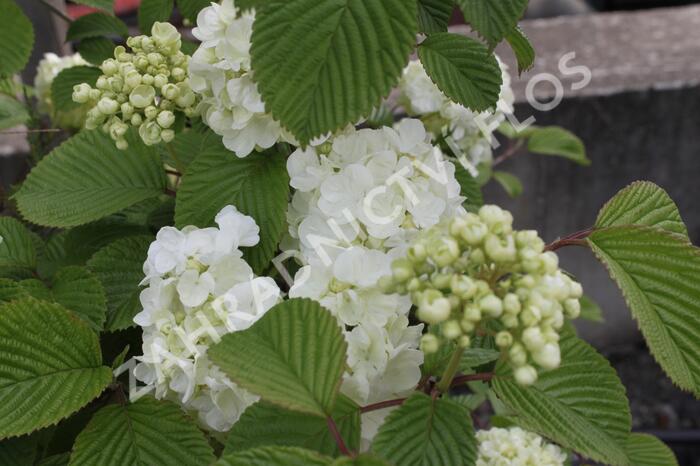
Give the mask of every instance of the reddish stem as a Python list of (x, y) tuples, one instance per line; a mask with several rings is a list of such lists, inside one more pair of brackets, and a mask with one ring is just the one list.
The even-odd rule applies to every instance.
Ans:
[(337, 444), (339, 449), (343, 454), (347, 456), (353, 457), (355, 456), (347, 447), (339, 431), (335, 422), (330, 415), (327, 418), (327, 423), (329, 430), (334, 438)]
[(176, 191), (172, 190), (168, 188), (166, 188), (164, 192), (169, 196), (174, 197), (176, 197)]
[(360, 413), (364, 413), (386, 408), (401, 405), (407, 399), (405, 398), (396, 399), (388, 400), (368, 405), (360, 408)]
[(504, 162), (519, 153), (523, 146), (524, 142), (522, 139), (515, 143), (510, 145), (503, 153), (494, 160), (492, 166), (496, 166)]
[(454, 378), (451, 385), (452, 387), (467, 383), (473, 381), (490, 381), (494, 377), (494, 373), (482, 373), (478, 374), (470, 374), (466, 375), (458, 376)]
[(585, 239), (594, 231), (592, 227), (584, 230), (577, 232), (559, 239), (547, 245), (544, 250), (547, 251), (555, 251), (563, 247), (568, 246), (586, 246), (586, 242)]

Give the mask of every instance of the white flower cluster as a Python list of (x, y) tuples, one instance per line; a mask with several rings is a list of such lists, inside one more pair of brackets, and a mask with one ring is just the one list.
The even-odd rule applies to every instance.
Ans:
[(582, 286), (559, 269), (557, 254), (543, 249), (545, 245), (535, 231), (513, 231), (511, 214), (496, 206), (486, 204), (477, 214), (469, 213), (456, 216), (421, 234), (411, 245), (405, 258), (397, 259), (392, 265), (393, 277), (385, 277), (382, 281), (388, 292), (410, 293), (413, 302), (418, 308), (417, 315), (422, 321), (439, 327), (439, 337), (432, 333), (422, 336), (421, 347), (427, 353), (436, 352), (443, 340), (455, 341), (462, 349), (470, 346), (472, 336), (478, 332), (488, 332), (490, 323), (497, 326), (496, 343), (507, 355), (508, 361), (513, 368), (515, 380), (522, 385), (531, 385), (539, 378), (534, 364), (546, 370), (558, 367), (561, 359), (558, 341), (566, 318), (573, 319), (579, 315)]
[(478, 455), (476, 466), (563, 466), (567, 459), (567, 455), (558, 446), (547, 443), (542, 437), (514, 426), (508, 429), (500, 428), (493, 428), (489, 430), (481, 430), (476, 433), (478, 444)]
[(434, 138), (450, 136), (473, 167), (490, 162), (492, 158), (491, 140), (493, 132), (513, 110), (514, 96), (511, 86), (511, 79), (505, 64), (499, 60), (503, 81), (497, 105), (493, 111), (477, 113), (451, 100), (443, 94), (428, 76), (419, 60), (412, 60), (404, 70), (399, 86), (400, 101), (410, 116), (421, 118)]
[(254, 10), (240, 12), (235, 6), (233, 0), (224, 0), (219, 4), (214, 4), (201, 10), (197, 18), (197, 25), (192, 32), (195, 37), (201, 41), (201, 45), (193, 55), (190, 65), (191, 86), (203, 98), (200, 107), (203, 120), (213, 131), (222, 136), (224, 145), (240, 157), (244, 157), (251, 153), (256, 147), (264, 149), (271, 147), (283, 136), (281, 125), (265, 112), (265, 106), (252, 78), (250, 50), (252, 30), (255, 14)]
[[(454, 165), (442, 159), (440, 151), (432, 146), (421, 122), (417, 120), (403, 120), (394, 128), (356, 130), (353, 126), (320, 146), (296, 150), (286, 162), (292, 186), (296, 189), (288, 211), (290, 242), (284, 249), (299, 249), (304, 266), (297, 274), (290, 295), (313, 298), (332, 311), (347, 331), (349, 369), (344, 377), (341, 391), (362, 405), (402, 395), (414, 388), (419, 380), (423, 355), (417, 348), (423, 325), (409, 327), (408, 316), (411, 304), (407, 296), (385, 295), (377, 285), (379, 278), (390, 273), (390, 265), (393, 259), (402, 255), (410, 239), (420, 230), (462, 211), (459, 185), (454, 178)], [(363, 439), (370, 440), (387, 410), (380, 410), (363, 417)]]
[(54, 107), (51, 95), (51, 87), (54, 79), (62, 70), (76, 66), (89, 64), (78, 53), (71, 55), (60, 57), (53, 53), (45, 53), (38, 65), (36, 75), (34, 81), (34, 85), (38, 106), (38, 111), (43, 114), (50, 115), (54, 121), (56, 125), (69, 128), (77, 128), (81, 127), (84, 121), (86, 110), (81, 108), (69, 112), (63, 111)]
[(254, 277), (252, 270), (242, 257), (239, 246), (253, 246), (259, 242), (259, 229), (252, 218), (239, 213), (233, 206), (226, 206), (216, 217), (217, 228), (198, 228), (190, 226), (181, 230), (171, 227), (162, 228), (149, 249), (144, 268), (146, 289), (142, 291), (140, 299), (143, 309), (133, 320), (143, 328), (143, 353), (134, 372), (136, 377), (155, 390), (155, 397), (176, 400), (187, 409), (198, 413), (200, 421), (205, 427), (218, 431), (227, 431), (250, 404), (256, 401), (257, 397), (238, 387), (207, 359), (207, 348), (224, 334), (247, 329), (280, 300), (280, 291), (272, 279), (265, 277)]
[(175, 135), (173, 127), (178, 111), (189, 117), (196, 115), (196, 96), (190, 88), (188, 73), (189, 56), (180, 51), (182, 37), (172, 24), (156, 22), (152, 28), (152, 36), (129, 37), (127, 44), (132, 50), (131, 54), (122, 46), (115, 47), (113, 59), (106, 59), (101, 66), (103, 75), (98, 78), (95, 90), (85, 83), (74, 86), (73, 101), (80, 103), (89, 103), (94, 105), (87, 115), (86, 128), (91, 129), (99, 127), (113, 139), (119, 149), (126, 149), (128, 145), (125, 137), (130, 125), (138, 128), (141, 139), (148, 145), (171, 141)]

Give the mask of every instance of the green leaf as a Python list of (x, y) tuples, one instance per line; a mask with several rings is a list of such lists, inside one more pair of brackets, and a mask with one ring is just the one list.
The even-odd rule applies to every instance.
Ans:
[(0, 303), (8, 302), (19, 299), (29, 297), (29, 296), (23, 287), (18, 282), (8, 279), (4, 278), (0, 278)]
[(417, 28), (417, 7), (415, 1), (391, 0), (292, 0), (258, 11), (252, 35), (252, 66), (255, 71), (255, 79), (268, 111), (304, 145), (311, 139), (336, 130), (369, 114), (397, 83), (414, 45)]
[(535, 50), (525, 34), (520, 28), (516, 26), (508, 32), (505, 38), (509, 44), (515, 55), (518, 66), (518, 72), (520, 74), (531, 69), (535, 61)]
[(337, 458), (330, 466), (392, 466), (380, 458), (370, 455), (363, 454), (353, 458), (346, 456)]
[(483, 195), (480, 187), (476, 179), (459, 162), (455, 162), (455, 177), (461, 188), (461, 195), (465, 197), (464, 207), (471, 212), (476, 212), (484, 203)]
[[(211, 2), (208, 0), (177, 0), (177, 5), (179, 10), (183, 17), (194, 23), (196, 22), (198, 13), (204, 8), (210, 6)], [(235, 6), (239, 7), (240, 6), (237, 1)]]
[(66, 41), (74, 41), (92, 37), (110, 36), (126, 37), (128, 34), (128, 27), (122, 20), (112, 15), (101, 13), (92, 13), (80, 17), (71, 23), (66, 34)]
[(593, 232), (587, 241), (597, 258), (605, 265), (622, 292), (633, 316), (637, 321), (652, 354), (665, 371), (678, 386), (700, 397), (700, 299), (700, 250), (678, 235), (656, 228), (636, 226), (632, 227), (613, 227)]
[(15, 2), (11, 0), (0, 0), (0, 9), (3, 15), (3, 26), (0, 30), (0, 77), (10, 76), (20, 71), (24, 68), (28, 61), (34, 44), (34, 34), (33, 27), (31, 22)]
[(500, 352), (492, 349), (480, 348), (468, 348), (463, 353), (460, 360), (460, 370), (465, 371), (477, 368), (481, 366), (498, 360), (500, 356)]
[(66, 452), (64, 453), (58, 454), (47, 457), (41, 460), (36, 466), (69, 466), (70, 452)]
[(103, 365), (97, 336), (87, 325), (61, 306), (31, 299), (23, 299), (0, 306), (0, 438), (22, 435), (54, 424), (76, 411), (100, 394), (111, 381), (112, 371)]
[(504, 171), (494, 171), (492, 176), (503, 188), (510, 197), (513, 198), (519, 197), (523, 191), (523, 186), (520, 180), (516, 176)]
[(651, 182), (645, 181), (637, 181), (618, 192), (613, 198), (606, 203), (600, 211), (595, 224), (595, 228), (601, 228), (630, 225), (636, 225), (656, 227), (675, 233), (687, 238), (688, 232), (676, 205), (669, 195), (663, 189)]
[(582, 141), (575, 135), (569, 131), (559, 127), (553, 126), (533, 129), (529, 136), (527, 148), (530, 152), (540, 154), (547, 155), (560, 156), (581, 165), (587, 166), (592, 162), (587, 158), (585, 147)]
[(83, 431), (77, 436), (70, 460), (70, 466), (150, 466), (160, 465), (207, 466), (216, 461), (213, 452), (203, 433), (199, 430), (195, 423), (184, 414), (179, 406), (169, 401), (158, 401), (148, 395), (133, 403), (108, 405), (96, 413)]
[[(228, 436), (224, 455), (253, 448), (269, 445), (302, 447), (335, 457), (340, 454), (338, 447), (328, 428), (327, 419), (324, 417), (289, 411), (267, 402), (261, 401), (245, 410), (241, 417), (234, 425)], [(359, 408), (351, 399), (339, 394), (332, 415), (342, 437), (351, 451), (357, 451), (360, 447), (360, 415)]]
[(462, 10), (466, 22), (493, 47), (497, 44), (511, 31), (515, 28), (518, 22), (524, 14), (528, 4), (528, 0), (456, 0)]
[(581, 309), (580, 318), (582, 319), (600, 323), (604, 322), (603, 313), (601, 309), (590, 297), (586, 296), (582, 296), (580, 299)]
[(25, 105), (13, 97), (6, 95), (0, 95), (0, 130), (8, 129), (25, 123), (29, 120), (30, 116)]
[(148, 249), (153, 238), (149, 236), (135, 236), (117, 240), (99, 251), (88, 261), (88, 267), (101, 283), (104, 288), (107, 299), (108, 312), (105, 330), (112, 331), (124, 329), (135, 325), (133, 318), (141, 309), (139, 297), (141, 289), (138, 285), (144, 277), (143, 272), (143, 264), (146, 258)]
[(332, 459), (321, 455), (315, 452), (296, 447), (286, 447), (274, 446), (272, 447), (263, 447), (247, 450), (233, 454), (224, 456), (215, 463), (215, 466), (320, 466), (328, 466), (332, 464)]
[[(215, 147), (223, 152), (227, 150), (222, 146), (221, 138), (208, 128), (204, 131), (187, 130), (177, 134), (173, 140), (167, 146), (163, 146), (161, 152), (164, 162), (173, 168), (184, 172), (193, 160), (208, 149)], [(229, 158), (231, 153), (227, 152)]]
[(82, 131), (55, 149), (32, 170), (15, 197), (20, 213), (31, 222), (44, 226), (67, 227), (84, 224), (101, 218), (148, 198), (159, 196), (165, 189), (165, 176), (155, 151), (131, 137), (129, 149), (122, 151), (117, 149), (109, 136), (98, 130)]
[(138, 10), (138, 23), (140, 31), (144, 34), (150, 35), (152, 26), (154, 22), (167, 22), (172, 14), (174, 6), (174, 0), (142, 0)]
[(286, 168), (286, 161), (282, 154), (273, 150), (262, 153), (255, 153), (243, 158), (238, 158), (224, 147), (219, 140), (216, 145), (211, 145), (190, 164), (183, 178), (177, 193), (175, 213), (176, 224), (180, 227), (191, 225), (205, 227), (213, 224), (215, 216), (224, 206), (231, 204), (243, 213), (252, 216), (260, 228), (260, 241), (258, 245), (244, 250), (245, 257), (256, 273), (261, 274), (268, 266), (275, 254), (280, 240), (286, 229), (286, 214), (289, 195), (289, 179)]
[(455, 6), (455, 0), (418, 0), (418, 19), (420, 31), (427, 33), (446, 32)]
[(678, 462), (670, 448), (657, 438), (647, 434), (634, 433), (629, 436), (626, 445), (627, 453), (631, 464), (635, 466), (678, 466)]
[(115, 44), (111, 39), (104, 37), (91, 37), (81, 40), (78, 46), (78, 50), (82, 58), (83, 58), (92, 64), (98, 66), (102, 64), (105, 59), (113, 58)]
[(541, 373), (535, 385), (527, 387), (517, 384), (511, 377), (509, 368), (504, 364), (498, 366), (497, 371), (498, 376), (493, 379), (493, 387), (500, 400), (517, 415), (511, 418), (520, 426), (549, 438), (563, 447), (571, 449), (593, 460), (613, 465), (627, 465), (627, 460), (623, 447), (630, 430), (630, 413), (624, 387), (607, 360), (586, 343), (574, 336), (566, 334), (561, 340), (562, 362), (559, 368)]
[(470, 414), (467, 408), (448, 399), (433, 399), (424, 393), (415, 393), (397, 409), (392, 412), (381, 427), (373, 443), (372, 450), (391, 463), (403, 466), (472, 466), (476, 460), (477, 448)]
[(93, 87), (95, 86), (97, 80), (102, 73), (100, 69), (96, 67), (80, 65), (64, 69), (55, 77), (51, 85), (51, 94), (54, 105), (59, 109), (69, 110), (77, 107), (80, 105), (72, 100), (73, 87), (78, 84), (82, 83), (86, 83)]
[(113, 8), (113, 0), (75, 0), (75, 2), (81, 4), (100, 9), (108, 12), (112, 12)]
[(37, 264), (37, 251), (36, 247), (38, 238), (35, 234), (30, 231), (19, 221), (10, 217), (0, 217), (0, 258), (0, 277), (25, 277), (31, 275)]
[(42, 284), (38, 280), (34, 280), (22, 282), (25, 289), (33, 297), (57, 303), (74, 313), (88, 324), (94, 330), (98, 331), (102, 330), (105, 321), (106, 307), (106, 301), (104, 289), (98, 280), (86, 268), (75, 266), (70, 266), (60, 270), (55, 274), (51, 288), (36, 286)]
[(345, 364), (347, 345), (336, 318), (316, 302), (308, 299), (292, 299), (280, 303), (269, 311), (249, 329), (225, 335), (220, 342), (209, 349), (208, 354), (211, 360), (223, 370), (235, 383), (268, 401), (289, 409), (315, 415), (326, 416), (332, 412)]
[(499, 65), (494, 55), (481, 43), (473, 39), (455, 33), (437, 33), (429, 36), (418, 48), (418, 54), (427, 74), (443, 93), (452, 100), (478, 112), (487, 110), (496, 107), (502, 83), (502, 77)]

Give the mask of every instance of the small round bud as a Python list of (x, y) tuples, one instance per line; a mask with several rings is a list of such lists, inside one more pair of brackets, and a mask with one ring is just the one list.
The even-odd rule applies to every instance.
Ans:
[(435, 273), (431, 275), (431, 282), (436, 289), (441, 289), (441, 290), (449, 288), (452, 276), (448, 274), (444, 273)]
[(104, 97), (98, 102), (97, 107), (100, 112), (105, 115), (111, 115), (117, 112), (119, 108), (118, 102), (112, 99)]
[(132, 70), (127, 73), (126, 74), (124, 79), (126, 84), (129, 88), (133, 89), (137, 87), (141, 84), (141, 75), (137, 70)]
[(153, 101), (155, 97), (155, 89), (149, 85), (141, 84), (133, 89), (129, 95), (129, 100), (132, 105), (136, 108), (144, 108), (150, 105)]
[(511, 347), (508, 353), (509, 359), (512, 364), (517, 367), (525, 365), (527, 362), (527, 354), (525, 348), (519, 343), (514, 343)]
[(176, 85), (171, 83), (167, 83), (161, 88), (161, 92), (164, 97), (169, 100), (176, 100), (180, 94), (180, 90)]
[(463, 335), (458, 338), (458, 346), (461, 348), (467, 348), (471, 346), (471, 342), (470, 337), (466, 335)]
[(127, 141), (125, 139), (121, 138), (116, 140), (116, 147), (120, 150), (126, 150), (128, 147), (129, 146)]
[(186, 76), (186, 71), (179, 67), (176, 67), (171, 70), (171, 77), (176, 81), (182, 81)]
[(175, 116), (172, 111), (164, 110), (166, 111), (161, 111), (158, 115), (156, 119), (157, 123), (163, 128), (166, 129), (170, 127), (175, 121)]
[(414, 276), (415, 273), (411, 263), (406, 259), (401, 258), (394, 261), (391, 266), (394, 279), (399, 283), (403, 283), (407, 281)]
[(119, 69), (118, 64), (114, 59), (106, 59), (102, 64), (100, 68), (105, 75), (109, 76), (113, 75), (117, 73)]
[(484, 250), (488, 256), (496, 262), (515, 262), (517, 255), (517, 251), (512, 236), (507, 236), (503, 241), (497, 236), (493, 234), (488, 234), (484, 241)]
[(516, 368), (514, 372), (514, 376), (517, 383), (523, 386), (529, 386), (534, 384), (537, 380), (538, 376), (537, 372), (535, 368), (529, 365), (526, 365), (521, 367)]
[(464, 306), (463, 311), (463, 318), (473, 323), (481, 321), (482, 317), (481, 309), (473, 303), (469, 303)]
[(90, 89), (89, 94), (89, 100), (94, 101), (98, 100), (100, 98), (101, 94), (100, 90), (96, 89)]
[(511, 333), (507, 331), (502, 331), (496, 334), (495, 341), (497, 346), (501, 348), (505, 348), (510, 347), (513, 343), (513, 337)]
[(161, 140), (161, 128), (156, 122), (150, 121), (142, 124), (139, 128), (139, 134), (141, 138), (146, 145), (153, 145), (159, 143)]
[(449, 318), (451, 311), (451, 302), (446, 298), (438, 290), (428, 290), (423, 293), (423, 298), (421, 304), (418, 309), (418, 317), (423, 321), (430, 324), (438, 324), (443, 322)]
[(421, 337), (420, 344), (420, 349), (426, 354), (432, 354), (436, 353), (439, 349), (439, 339), (434, 335), (430, 334), (426, 334)]
[(544, 338), (541, 331), (539, 327), (529, 327), (523, 331), (522, 337), (522, 341), (529, 351), (536, 351), (542, 348), (545, 344)]
[(505, 313), (514, 315), (518, 314), (521, 310), (521, 303), (517, 295), (513, 293), (507, 293), (503, 299), (503, 305)]
[(144, 115), (148, 120), (152, 120), (156, 118), (158, 114), (158, 109), (154, 106), (150, 105), (144, 109)]
[(181, 107), (186, 108), (191, 106), (196, 102), (196, 97), (194, 93), (190, 90), (182, 91), (184, 90), (180, 89), (180, 94), (175, 100), (176, 104)]
[(553, 274), (557, 271), (558, 267), (558, 258), (556, 254), (551, 251), (547, 251), (540, 255), (540, 261), (543, 268), (545, 272), (549, 274)]
[(491, 294), (486, 296), (479, 301), (479, 306), (483, 313), (485, 313), (491, 317), (496, 318), (500, 316), (503, 312), (503, 304), (501, 300), (496, 295)]
[(154, 78), (153, 85), (158, 89), (160, 89), (165, 85), (168, 83), (168, 79), (165, 75), (161, 74), (158, 74), (154, 76)]
[(449, 340), (453, 340), (457, 338), (462, 335), (462, 330), (458, 322), (454, 320), (446, 321), (442, 326), (442, 332), (445, 338)]
[(175, 132), (171, 129), (164, 129), (161, 133), (161, 137), (163, 141), (167, 143), (172, 141), (173, 140), (175, 136)]
[(533, 360), (544, 369), (549, 370), (559, 367), (561, 360), (561, 355), (559, 346), (555, 343), (547, 343), (540, 349), (532, 352)]
[(84, 83), (77, 84), (73, 88), (72, 100), (76, 102), (81, 104), (86, 103), (90, 100), (90, 92), (91, 88), (88, 84)]
[(426, 260), (427, 256), (427, 251), (425, 247), (422, 243), (415, 243), (408, 248), (407, 253), (407, 257), (414, 263), (422, 263)]
[(564, 309), (568, 318), (573, 319), (577, 318), (580, 314), (581, 310), (581, 305), (579, 300), (571, 298), (564, 301)]
[(570, 296), (571, 298), (580, 299), (583, 295), (583, 289), (580, 283), (573, 281), (570, 284)]
[(538, 324), (542, 317), (542, 312), (538, 307), (530, 305), (528, 306), (521, 312), (519, 317), (524, 326), (531, 327)]
[(106, 76), (103, 75), (97, 78), (96, 85), (95, 85), (97, 89), (104, 90), (108, 90), (110, 87), (109, 83)]
[(445, 237), (431, 244), (428, 249), (429, 256), (434, 260), (438, 267), (445, 267), (453, 263), (460, 255), (460, 251), (458, 243), (453, 238)]
[(141, 114), (137, 113), (136, 113), (131, 116), (130, 123), (134, 126), (139, 126), (142, 124), (143, 120)]
[(451, 291), (461, 299), (468, 299), (472, 297), (476, 294), (477, 287), (472, 279), (464, 275), (460, 275), (454, 274), (451, 279), (450, 284)]
[(147, 73), (142, 75), (142, 84), (149, 86), (150, 86), (153, 84), (154, 80), (154, 78), (152, 74), (149, 74)]

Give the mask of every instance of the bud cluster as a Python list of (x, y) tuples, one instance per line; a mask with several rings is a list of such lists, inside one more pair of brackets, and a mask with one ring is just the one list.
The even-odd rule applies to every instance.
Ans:
[(494, 205), (482, 206), (478, 214), (466, 213), (441, 223), (419, 235), (409, 248), (406, 257), (392, 262), (392, 277), (382, 277), (386, 292), (409, 293), (416, 308), (418, 319), (440, 328), (438, 334), (428, 333), (422, 337), (421, 347), (425, 353), (436, 352), (443, 341), (453, 341), (463, 348), (469, 347), (474, 335), (493, 334), (497, 345), (513, 368), (516, 382), (528, 386), (538, 379), (537, 366), (545, 370), (557, 368), (560, 363), (559, 334), (567, 318), (572, 319), (579, 315), (582, 287), (559, 269), (556, 253), (544, 251), (545, 244), (535, 231), (513, 231), (511, 214)]
[(132, 52), (127, 52), (124, 46), (115, 47), (114, 58), (105, 60), (100, 67), (104, 74), (98, 78), (95, 88), (85, 83), (74, 86), (72, 97), (75, 102), (92, 104), (92, 108), (88, 111), (85, 126), (89, 129), (102, 128), (115, 142), (117, 147), (122, 150), (128, 147), (125, 135), (130, 126), (137, 127), (142, 140), (148, 145), (171, 141), (175, 135), (173, 127), (178, 111), (193, 117), (196, 113), (196, 97), (190, 86), (188, 74), (189, 56), (180, 51), (182, 37), (172, 24), (155, 22), (152, 28), (152, 35), (131, 37), (126, 41)]

